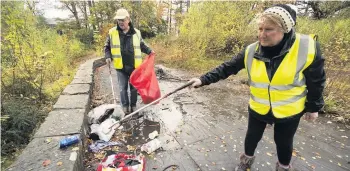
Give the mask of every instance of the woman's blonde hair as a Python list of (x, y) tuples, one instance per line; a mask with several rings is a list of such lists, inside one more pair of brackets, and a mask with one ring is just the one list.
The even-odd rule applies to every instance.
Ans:
[(275, 25), (281, 29), (284, 33), (287, 33), (288, 32), (286, 27), (285, 27), (281, 18), (277, 15), (269, 14), (263, 14), (265, 13), (261, 14), (258, 18), (257, 22), (258, 24), (261, 23), (270, 23)]

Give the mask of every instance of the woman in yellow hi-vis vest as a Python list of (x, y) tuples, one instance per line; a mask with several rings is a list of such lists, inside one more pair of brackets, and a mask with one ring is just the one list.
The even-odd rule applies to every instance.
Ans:
[[(120, 93), (120, 100), (125, 114), (128, 114), (134, 111), (136, 107), (137, 97), (137, 91), (129, 82), (129, 78), (131, 74), (135, 68), (139, 67), (142, 62), (141, 52), (148, 54), (154, 53), (144, 42), (138, 29), (134, 28), (131, 22), (130, 15), (126, 9), (120, 9), (116, 11), (116, 15), (114, 18), (118, 22), (117, 26), (110, 29), (107, 38), (104, 48), (106, 61), (108, 65), (112, 64), (117, 71), (118, 82)], [(128, 93), (128, 87), (130, 87), (130, 100)]]
[(296, 21), (296, 13), (289, 5), (276, 5), (265, 10), (258, 20), (258, 41), (248, 46), (236, 56), (199, 78), (193, 78), (194, 83), (190, 86), (195, 88), (217, 82), (221, 79), (225, 79), (233, 74), (237, 74), (241, 69), (245, 68), (248, 74), (248, 80), (250, 88), (249, 113), (248, 127), (245, 139), (244, 152), (240, 157), (240, 164), (234, 169), (237, 171), (243, 171), (250, 170), (255, 158), (254, 153), (258, 143), (261, 139), (265, 128), (267, 124), (274, 124), (274, 138), (276, 145), (278, 160), (276, 167), (276, 171), (287, 171), (292, 170), (290, 163), (293, 147), (293, 138), (296, 132), (301, 116), (305, 115), (305, 119), (313, 121), (318, 117), (318, 112), (324, 105), (322, 94), (325, 82), (324, 59), (321, 54), (320, 47), (315, 35), (307, 35), (296, 33), (294, 28)]

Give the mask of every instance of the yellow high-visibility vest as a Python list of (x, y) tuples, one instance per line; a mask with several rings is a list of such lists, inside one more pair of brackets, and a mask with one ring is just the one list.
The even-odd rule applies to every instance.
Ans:
[(306, 97), (307, 93), (305, 77), (302, 72), (314, 61), (316, 46), (315, 35), (303, 35), (297, 33), (295, 41), (288, 53), (287, 53), (270, 81), (267, 72), (265, 62), (254, 58), (254, 54), (258, 47), (258, 41), (246, 47), (244, 63), (248, 74), (250, 89), (250, 94), (251, 94), (249, 102), (250, 108), (261, 115), (266, 115), (271, 108), (273, 115), (277, 118), (284, 118), (292, 116), (302, 112), (305, 108)]
[[(113, 28), (109, 30), (110, 42), (112, 58), (113, 58), (113, 64), (116, 69), (122, 69), (123, 67), (123, 63), (121, 53), (120, 44), (119, 33), (116, 27), (113, 27)], [(136, 32), (137, 33), (133, 35), (134, 59), (135, 57), (134, 64), (135, 68), (138, 68), (142, 62), (141, 50), (140, 46), (141, 38), (141, 34), (139, 30), (135, 28), (134, 28)]]

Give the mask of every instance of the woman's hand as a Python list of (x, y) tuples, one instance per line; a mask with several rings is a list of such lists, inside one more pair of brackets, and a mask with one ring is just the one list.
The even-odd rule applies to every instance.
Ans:
[(192, 88), (197, 88), (202, 85), (202, 83), (200, 79), (197, 78), (193, 78), (188, 82), (192, 82), (193, 81), (192, 85), (189, 86), (190, 90)]

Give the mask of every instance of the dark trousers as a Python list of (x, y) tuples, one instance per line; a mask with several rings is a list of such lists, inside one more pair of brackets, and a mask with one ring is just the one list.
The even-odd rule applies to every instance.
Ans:
[[(275, 123), (274, 128), (274, 140), (276, 145), (278, 158), (279, 162), (284, 165), (289, 165), (292, 157), (293, 147), (293, 139), (299, 124), (300, 118), (299, 118), (281, 123)], [(261, 139), (263, 135), (267, 123), (259, 120), (253, 116), (249, 115), (248, 128), (245, 139), (245, 154), (249, 156), (253, 156), (258, 143)]]
[[(122, 71), (119, 71), (117, 70), (118, 83), (120, 92), (120, 100), (123, 107), (130, 107), (128, 106), (134, 107), (136, 106), (137, 98), (137, 91), (129, 82), (130, 75)], [(130, 86), (130, 99), (129, 101), (128, 89)]]

